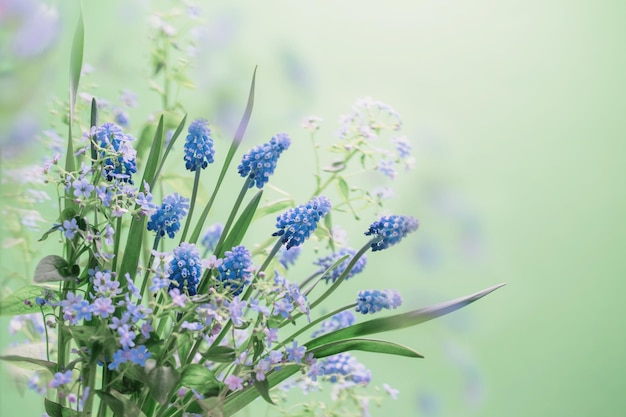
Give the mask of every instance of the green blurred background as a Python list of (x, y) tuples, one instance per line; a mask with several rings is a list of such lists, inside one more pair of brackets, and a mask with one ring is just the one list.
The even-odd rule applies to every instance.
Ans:
[[(386, 400), (383, 408), (372, 407), (371, 416), (626, 416), (626, 344), (623, 293), (626, 289), (626, 193), (623, 188), (626, 151), (626, 4), (622, 1), (470, 1), (298, 1), (292, 0), (214, 2), (200, 5), (199, 14), (206, 22), (191, 76), (198, 86), (182, 97), (191, 117), (205, 117), (214, 122), (224, 138), (231, 135), (244, 104), (252, 68), (258, 64), (256, 103), (247, 141), (260, 144), (277, 131), (287, 131), (295, 138), (292, 153), (307, 155), (308, 139), (298, 124), (311, 113), (325, 119), (318, 138), (327, 145), (333, 142), (338, 119), (358, 97), (371, 96), (394, 106), (400, 113), (416, 159), (415, 170), (400, 175), (393, 185), (398, 195), (389, 202), (390, 211), (419, 217), (421, 230), (383, 257), (370, 256), (367, 273), (345, 285), (346, 297), (359, 289), (393, 285), (404, 293), (405, 308), (414, 308), (464, 295), (501, 282), (509, 285), (466, 309), (417, 328), (392, 333), (387, 337), (415, 348), (427, 357), (421, 361), (359, 353), (357, 357), (371, 368), (376, 384), (387, 383), (401, 391), (397, 401)], [(147, 11), (167, 7), (167, 2), (117, 1), (83, 3), (86, 32), (85, 61), (96, 69), (89, 80), (98, 83), (98, 93), (113, 99), (125, 88), (137, 93), (141, 106), (130, 115), (137, 129), (148, 112), (159, 108), (145, 81), (148, 60)], [(57, 29), (45, 54), (21, 60), (19, 74), (12, 73), (9, 58), (0, 54), (0, 80), (6, 105), (0, 118), (5, 138), (22, 129), (32, 135), (47, 127), (49, 99), (67, 92), (67, 60), (79, 3), (59, 0), (46, 3), (56, 14)], [(0, 415), (41, 415), (41, 399), (31, 392), (20, 398), (9, 377), (3, 371), (0, 389)], [(287, 159), (279, 187), (289, 190), (311, 180), (301, 161)], [(355, 246), (371, 219), (347, 226)], [(11, 152), (25, 160), (37, 155), (36, 143)], [(267, 407), (260, 403), (241, 415), (265, 415)], [(9, 2), (0, 0), (0, 22)], [(2, 330), (2, 348), (10, 343)], [(2, 263), (15, 262), (3, 254)]]

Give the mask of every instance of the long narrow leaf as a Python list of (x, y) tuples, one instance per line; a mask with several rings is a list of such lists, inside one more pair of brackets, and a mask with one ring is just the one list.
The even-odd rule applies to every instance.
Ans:
[(186, 123), (187, 115), (185, 115), (172, 136), (167, 146), (163, 156), (153, 177), (152, 181), (150, 185), (153, 186), (155, 181), (159, 176), (166, 160), (174, 144), (182, 132), (184, 128)]
[(81, 11), (79, 18), (74, 34), (70, 58), (70, 124), (73, 117), (78, 87), (82, 70), (84, 41), (84, 25)]
[(360, 323), (326, 334), (312, 340), (305, 344), (309, 350), (322, 345), (332, 342), (348, 339), (414, 326), (452, 312), (468, 305), (501, 287), (506, 284), (500, 284), (479, 292), (453, 300), (432, 306), (408, 312), (387, 317), (370, 320), (366, 322)]
[(254, 216), (254, 215), (262, 196), (263, 190), (259, 190), (250, 201), (226, 238), (221, 248), (215, 248), (220, 251), (215, 255), (219, 258), (223, 256), (224, 252), (240, 244)]
[(317, 358), (321, 358), (349, 351), (355, 350), (402, 356), (414, 358), (423, 358), (424, 356), (411, 348), (395, 343), (382, 340), (364, 339), (354, 339), (342, 340), (322, 345), (310, 350), (311, 353)]
[(189, 243), (196, 243), (198, 239), (215, 198), (232, 160), (238, 148), (242, 141), (250, 119), (254, 101), (255, 82), (256, 74), (256, 66), (255, 68), (251, 83), (247, 104), (243, 115), (234, 137), (219, 175), (216, 185), (208, 203), (205, 207), (189, 239)]
[[(145, 216), (133, 218), (131, 223), (119, 273), (120, 286), (124, 287), (126, 283), (125, 273), (129, 273), (132, 278), (136, 273), (139, 259), (141, 254), (142, 240), (144, 235), (146, 219)], [(150, 184), (154, 180), (161, 151), (164, 136), (163, 121), (163, 117), (161, 115), (144, 172), (140, 187), (140, 191), (144, 191), (144, 183)]]

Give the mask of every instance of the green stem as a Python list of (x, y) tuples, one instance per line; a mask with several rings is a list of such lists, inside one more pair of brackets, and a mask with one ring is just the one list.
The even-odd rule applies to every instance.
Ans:
[(201, 169), (197, 168), (195, 172), (194, 181), (191, 199), (190, 203), (190, 207), (185, 224), (185, 226), (181, 236), (180, 243), (184, 242), (191, 222), (196, 200), (197, 194), (200, 178)]
[(145, 293), (150, 272), (150, 269), (155, 257), (153, 252), (157, 250), (160, 239), (160, 235), (158, 233), (155, 237), (155, 242), (154, 240), (153, 246), (148, 262), (145, 267), (146, 269), (144, 276), (140, 293), (141, 297), (144, 297)]
[(113, 259), (112, 270), (112, 271), (116, 271), (117, 267), (117, 263), (119, 256), (119, 250), (121, 238), (122, 224), (122, 219), (123, 218), (119, 217), (117, 219), (115, 231), (114, 248), (114, 252), (113, 252), (115, 255)]

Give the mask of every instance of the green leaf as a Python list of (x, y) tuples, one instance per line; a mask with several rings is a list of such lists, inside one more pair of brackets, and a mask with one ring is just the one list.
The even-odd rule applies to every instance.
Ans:
[(181, 381), (181, 385), (190, 388), (195, 389), (204, 394), (212, 392), (217, 395), (222, 385), (221, 381), (218, 381), (213, 372), (202, 365), (198, 364), (189, 364), (183, 367)]
[[(146, 230), (146, 216), (134, 217), (131, 223), (118, 278), (120, 282), (120, 287), (126, 287), (126, 281), (125, 274), (129, 273), (132, 278), (136, 275), (138, 262), (141, 254), (143, 237)], [(163, 138), (163, 117), (161, 115), (144, 172), (140, 187), (141, 192), (145, 191), (144, 186), (146, 182), (152, 187), (162, 146)]]
[(43, 369), (47, 370), (52, 374), (56, 373), (57, 368), (57, 364), (49, 361), (16, 355), (3, 355), (5, 356), (0, 356), (0, 360), (4, 360), (24, 369), (35, 370), (39, 370)]
[(210, 361), (215, 362), (225, 363), (232, 362), (235, 358), (235, 353), (234, 349), (227, 346), (217, 346), (209, 348), (205, 353), (201, 353), (204, 358)]
[(254, 382), (254, 386), (264, 400), (270, 404), (275, 405), (275, 404), (269, 394), (270, 387), (267, 379), (262, 380), (264, 381), (259, 381), (255, 379)]
[(63, 406), (46, 398), (44, 400), (44, 405), (46, 413), (51, 417), (72, 417), (79, 416), (77, 412), (69, 408)]
[(177, 127), (168, 144), (163, 156), (157, 169), (154, 175), (153, 181), (157, 182), (156, 181), (159, 176), (165, 162), (170, 152), (176, 141), (182, 132), (184, 128), (186, 123), (187, 115), (185, 115), (182, 120)]
[(253, 220), (256, 220), (277, 212), (281, 212), (288, 208), (294, 207), (294, 200), (291, 198), (286, 198), (271, 202), (264, 206), (256, 210)]
[[(58, 297), (57, 293), (44, 287), (33, 285), (27, 285), (14, 292), (7, 295), (0, 299), (0, 316), (12, 316), (32, 313), (41, 311), (34, 304), (35, 298), (42, 296), (44, 290), (46, 291), (50, 291)], [(52, 308), (48, 305), (43, 306), (44, 311), (50, 310)], [(25, 300), (30, 300), (32, 304), (30, 306), (24, 303)]]
[(396, 355), (415, 358), (424, 358), (421, 354), (412, 349), (402, 345), (382, 340), (366, 339), (349, 339), (329, 343), (310, 350), (316, 358), (321, 358), (353, 350), (365, 351), (386, 354)]
[(245, 110), (230, 147), (221, 170), (215, 187), (212, 194), (199, 219), (189, 239), (188, 243), (196, 243), (201, 233), (208, 214), (220, 188), (227, 171), (234, 156), (238, 148), (242, 141), (250, 119), (254, 101), (254, 96), (256, 72), (256, 67), (255, 67), (250, 88), (247, 104)]
[(157, 402), (163, 406), (168, 402), (173, 391), (178, 385), (181, 378), (179, 373), (173, 368), (166, 366), (160, 366), (154, 368), (148, 372), (147, 379), (147, 384), (150, 390), (150, 394)]
[(38, 283), (54, 282), (61, 281), (70, 280), (76, 277), (70, 276), (69, 265), (65, 259), (56, 255), (49, 255), (40, 260), (35, 270), (33, 282)]
[(500, 284), (479, 292), (453, 300), (428, 307), (386, 317), (374, 319), (347, 327), (318, 337), (306, 343), (307, 349), (309, 350), (332, 342), (355, 338), (362, 336), (394, 330), (414, 326), (433, 319), (455, 311), (468, 305), (501, 287), (506, 284)]
[(84, 27), (82, 13), (81, 11), (74, 34), (70, 58), (70, 115), (73, 116), (79, 82), (82, 69), (84, 42)]
[(145, 415), (134, 402), (122, 394), (114, 390), (110, 393), (100, 390), (96, 390), (95, 392), (101, 399), (113, 412), (115, 417), (145, 417)]
[(340, 194), (346, 202), (349, 202), (349, 187), (346, 181), (343, 177), (337, 177), (336, 180), (336, 184)]
[(211, 397), (201, 400), (197, 400), (196, 402), (202, 409), (207, 417), (224, 417), (228, 415), (224, 411), (224, 405), (222, 397)]
[(219, 258), (223, 256), (224, 252), (240, 244), (244, 237), (254, 217), (254, 214), (262, 197), (263, 190), (259, 190), (250, 201), (235, 224), (222, 245), (221, 248), (215, 248), (219, 251), (215, 256)]
[[(91, 104), (90, 121), (90, 125), (92, 128), (97, 126), (98, 122), (98, 111), (96, 99), (92, 98)], [(94, 163), (97, 158), (97, 153), (95, 144), (95, 140), (96, 136), (94, 135), (90, 137), (90, 145), (92, 164)]]

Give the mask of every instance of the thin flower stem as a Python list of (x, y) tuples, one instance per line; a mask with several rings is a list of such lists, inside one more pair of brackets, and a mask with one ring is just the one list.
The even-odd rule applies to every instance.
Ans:
[(144, 297), (148, 281), (148, 278), (150, 273), (150, 269), (155, 257), (154, 252), (157, 250), (160, 239), (160, 235), (158, 233), (155, 237), (155, 239), (151, 253), (147, 264), (146, 265), (146, 271), (144, 275), (144, 278), (142, 282), (141, 292), (140, 293), (141, 297)]
[(184, 229), (181, 235), (180, 243), (184, 242), (191, 223), (193, 213), (197, 196), (197, 194), (200, 178), (201, 169), (197, 168), (195, 172), (194, 181), (191, 198), (189, 211), (187, 215), (187, 219), (186, 220)]
[(249, 175), (244, 183), (237, 198), (233, 207), (230, 212), (229, 216), (224, 226), (224, 228), (216, 245), (214, 253), (218, 257), (222, 256), (224, 251), (222, 247), (227, 235), (245, 196), (250, 187), (251, 181), (252, 183), (252, 179)]
[[(274, 350), (277, 350), (283, 347), (288, 343), (294, 340), (298, 336), (321, 322), (343, 311), (348, 310), (355, 307), (357, 303), (352, 303), (326, 314), (311, 322), (288, 337), (279, 344)], [(280, 325), (280, 327), (292, 322), (287, 320)]]
[(113, 253), (117, 255), (113, 258), (112, 271), (116, 271), (117, 267), (117, 262), (119, 255), (119, 250), (121, 238), (122, 224), (122, 220), (121, 216), (117, 218), (117, 219), (115, 231), (114, 248), (114, 252)]

